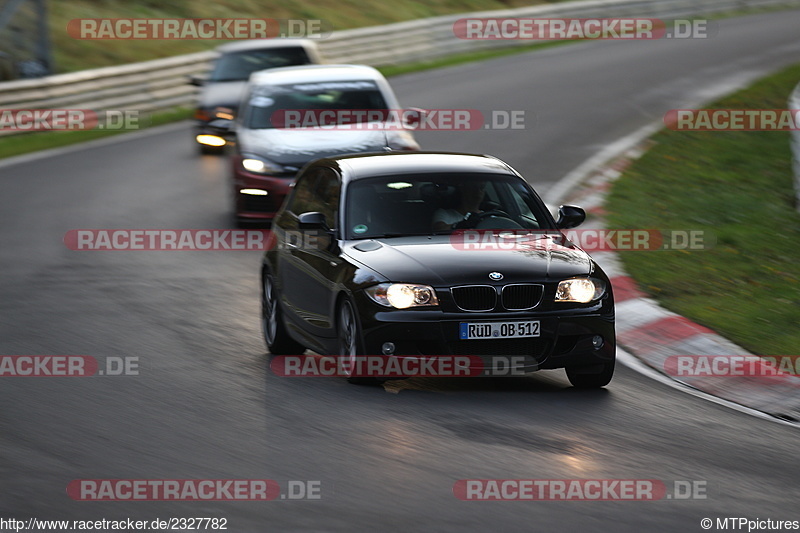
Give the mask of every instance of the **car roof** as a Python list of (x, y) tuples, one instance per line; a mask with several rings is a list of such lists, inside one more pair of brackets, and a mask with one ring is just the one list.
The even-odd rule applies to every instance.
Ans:
[(286, 84), (301, 83), (314, 83), (330, 81), (384, 80), (383, 75), (374, 68), (363, 65), (304, 65), (296, 66), (275, 68), (256, 72), (250, 76), (250, 85)]
[(449, 152), (417, 151), (413, 152), (392, 152), (353, 154), (322, 159), (319, 163), (335, 166), (341, 169), (345, 182), (372, 177), (401, 174), (450, 173), (460, 173), (467, 174), (482, 173), (501, 174), (513, 176), (523, 179), (511, 166), (497, 158), (489, 155)]
[(308, 49), (318, 50), (317, 44), (313, 41), (308, 39), (290, 39), (286, 38), (280, 39), (258, 39), (238, 41), (224, 44), (216, 48), (216, 51), (220, 53), (227, 53), (261, 49), (268, 49), (291, 48), (302, 47)]

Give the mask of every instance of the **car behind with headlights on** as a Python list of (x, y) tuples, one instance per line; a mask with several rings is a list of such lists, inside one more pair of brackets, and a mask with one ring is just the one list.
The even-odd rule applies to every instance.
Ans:
[[(232, 156), (232, 184), (235, 216), (239, 222), (254, 222), (271, 220), (281, 205), (298, 171), (309, 161), (322, 157), (361, 152), (420, 149), (413, 135), (399, 123), (388, 125), (385, 120), (390, 111), (399, 109), (398, 101), (386, 79), (375, 68), (359, 65), (315, 65), (268, 70), (253, 74), (246, 89), (236, 121), (231, 126), (236, 151)], [(378, 119), (341, 123), (338, 118), (350, 118), (358, 113), (369, 113)], [(333, 122), (315, 122), (320, 113), (329, 113)], [(294, 123), (289, 120), (289, 116), (303, 116)]]
[(214, 62), (211, 72), (206, 76), (193, 76), (190, 80), (191, 84), (200, 87), (194, 116), (196, 124), (195, 129), (195, 139), (201, 154), (222, 154), (225, 146), (225, 139), (208, 126), (212, 121), (220, 119), (232, 119), (238, 111), (239, 102), (250, 75), (254, 72), (273, 68), (322, 63), (322, 59), (316, 43), (307, 39), (278, 39), (266, 40), (260, 39), (235, 42), (222, 45), (215, 50), (220, 55)]
[[(576, 206), (561, 206), (557, 222), (524, 178), (505, 163), (491, 156), (445, 153), (419, 152), (350, 155), (317, 160), (305, 167), (272, 226), (276, 245), (265, 253), (262, 268), (262, 325), (267, 346), (272, 354), (302, 354), (305, 349), (349, 360), (352, 370), (361, 356), (411, 357), (416, 358), (467, 356), (484, 370), (494, 369), (498, 357), (514, 362), (513, 374), (565, 367), (570, 383), (579, 388), (603, 387), (611, 380), (615, 365), (615, 326), (613, 293), (608, 277), (589, 255), (567, 239), (562, 230), (575, 227), (585, 220), (585, 212)], [(351, 382), (366, 381), (368, 377), (349, 375)]]

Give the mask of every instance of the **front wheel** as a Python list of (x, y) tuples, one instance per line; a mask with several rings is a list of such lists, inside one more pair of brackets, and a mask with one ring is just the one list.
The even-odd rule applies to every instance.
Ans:
[(359, 376), (352, 375), (357, 367), (357, 360), (359, 356), (363, 356), (363, 351), (361, 348), (361, 332), (353, 304), (346, 298), (340, 303), (337, 316), (338, 358), (344, 359), (341, 363), (341, 367), (349, 382), (354, 384), (371, 385), (379, 383), (376, 378)]
[(580, 367), (566, 368), (567, 376), (573, 387), (583, 389), (592, 389), (601, 388), (607, 385), (611, 380), (613, 376), (615, 367), (615, 358), (609, 362), (603, 363), (599, 372), (590, 373), (586, 373), (584, 369)]
[(266, 345), (270, 353), (276, 355), (299, 355), (305, 351), (305, 347), (291, 338), (286, 330), (279, 304), (278, 294), (272, 275), (265, 275), (262, 287), (262, 330)]

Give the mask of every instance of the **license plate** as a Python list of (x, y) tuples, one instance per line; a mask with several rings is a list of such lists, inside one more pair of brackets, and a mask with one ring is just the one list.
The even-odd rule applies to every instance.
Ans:
[(540, 321), (516, 321), (512, 322), (471, 323), (465, 322), (460, 323), (459, 338), (463, 340), (484, 339), (502, 339), (515, 338), (536, 337), (540, 337)]

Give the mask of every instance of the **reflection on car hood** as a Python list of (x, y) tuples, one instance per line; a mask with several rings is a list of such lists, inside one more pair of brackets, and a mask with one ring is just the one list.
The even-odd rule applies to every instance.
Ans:
[(547, 245), (518, 250), (463, 250), (452, 244), (449, 235), (425, 237), (408, 237), (374, 240), (381, 246), (365, 245), (367, 241), (350, 241), (345, 247), (344, 252), (357, 261), (376, 271), (391, 281), (427, 284), (435, 286), (452, 286), (466, 284), (492, 284), (488, 276), (490, 272), (500, 272), (503, 276), (502, 284), (510, 283), (552, 280), (593, 273), (595, 265), (587, 253), (574, 246), (558, 246), (550, 238)]
[(386, 134), (382, 131), (315, 130), (311, 129), (266, 129), (252, 130), (242, 129), (237, 132), (241, 152), (260, 156), (279, 164), (300, 166), (313, 159), (349, 153), (362, 152), (383, 151), (386, 144)]
[(198, 107), (207, 108), (211, 110), (218, 106), (230, 108), (236, 110), (238, 107), (242, 93), (247, 83), (246, 79), (245, 81), (218, 82), (208, 82), (201, 88), (198, 100)]

